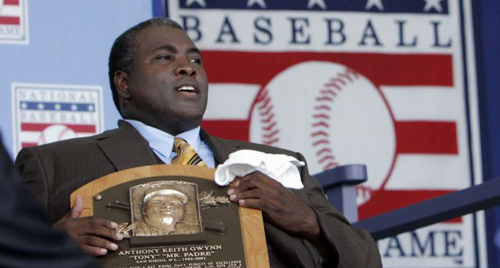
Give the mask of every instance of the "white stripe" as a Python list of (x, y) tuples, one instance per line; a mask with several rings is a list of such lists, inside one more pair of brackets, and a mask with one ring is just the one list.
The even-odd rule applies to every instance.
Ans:
[(38, 142), (36, 141), (40, 138), (41, 132), (39, 131), (21, 131), (19, 135), (19, 139), (21, 143), (24, 142), (31, 142), (29, 143)]
[(4, 5), (2, 9), (0, 11), (0, 16), (20, 16), (21, 14), (21, 10), (20, 6), (6, 5)]
[(260, 85), (247, 84), (213, 83), (209, 85), (209, 99), (207, 109), (204, 116), (204, 119), (209, 120), (221, 120), (225, 119), (234, 120), (247, 120), (249, 117), (251, 107), (260, 89)]
[(411, 86), (403, 87), (382, 86), (381, 89), (391, 108), (396, 120), (444, 120), (457, 121), (462, 114), (465, 108), (463, 102), (462, 94), (459, 94), (455, 88), (447, 87), (423, 87), (419, 86), (409, 87)]
[(466, 158), (462, 156), (436, 155), (418, 155), (399, 155), (397, 159), (391, 178), (386, 186), (386, 189), (402, 189), (406, 190), (410, 189), (414, 190), (419, 189), (442, 189), (455, 190), (469, 187), (470, 182), (463, 178), (469, 177), (469, 170)]

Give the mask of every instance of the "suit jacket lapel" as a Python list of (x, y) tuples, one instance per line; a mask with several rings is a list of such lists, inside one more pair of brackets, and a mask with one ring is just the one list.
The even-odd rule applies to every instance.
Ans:
[(200, 136), (203, 141), (205, 141), (212, 151), (214, 155), (216, 168), (218, 164), (222, 164), (223, 163), (229, 158), (229, 154), (239, 149), (239, 146), (237, 145), (232, 146), (228, 141), (224, 141), (219, 138), (212, 136), (205, 131), (206, 130), (201, 129), (200, 132)]
[(98, 144), (104, 153), (110, 160), (116, 169), (117, 171), (140, 166), (158, 164), (158, 162), (149, 146), (148, 142), (136, 131), (134, 127), (124, 121), (119, 120), (119, 129), (109, 135), (105, 135), (98, 140)]

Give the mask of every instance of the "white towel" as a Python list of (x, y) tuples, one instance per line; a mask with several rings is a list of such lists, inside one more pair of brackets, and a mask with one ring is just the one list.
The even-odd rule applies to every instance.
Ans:
[(225, 186), (232, 182), (237, 177), (242, 177), (255, 171), (258, 171), (281, 183), (284, 187), (297, 189), (301, 189), (304, 187), (301, 180), (298, 168), (305, 165), (305, 163), (293, 157), (281, 154), (269, 154), (252, 150), (240, 150), (230, 154), (229, 159), (217, 167), (215, 174), (215, 181), (218, 185)]

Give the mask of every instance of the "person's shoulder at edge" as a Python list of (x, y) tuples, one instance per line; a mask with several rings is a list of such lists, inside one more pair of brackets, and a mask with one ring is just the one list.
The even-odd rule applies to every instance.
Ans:
[(34, 200), (26, 189), (17, 182), (18, 175), (8, 154), (0, 139), (0, 202), (3, 214), (0, 218), (0, 232), (2, 239), (0, 243), (0, 247), (10, 249), (0, 254), (0, 267), (53, 267), (60, 264), (64, 267), (100, 267), (97, 263), (88, 256), (79, 251), (76, 246), (64, 232), (55, 230), (51, 227), (47, 216), (40, 205)]

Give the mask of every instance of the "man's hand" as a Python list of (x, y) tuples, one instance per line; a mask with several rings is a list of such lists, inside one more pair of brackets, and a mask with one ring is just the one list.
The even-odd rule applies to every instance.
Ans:
[(83, 201), (81, 197), (77, 196), (74, 204), (70, 211), (62, 218), (54, 224), (54, 227), (66, 231), (69, 235), (83, 251), (95, 256), (106, 255), (108, 250), (117, 250), (118, 246), (114, 243), (110, 242), (110, 240), (120, 241), (124, 238), (115, 231), (117, 224), (108, 220), (90, 217), (79, 218), (83, 210)]
[(303, 237), (315, 244), (318, 240), (321, 232), (316, 215), (312, 209), (288, 189), (283, 186), (278, 182), (259, 172), (254, 172), (245, 176), (238, 180), (232, 188), (229, 188), (227, 192), (231, 201), (239, 203), (242, 207), (254, 208), (262, 210), (266, 218), (277, 227), (291, 234)]

